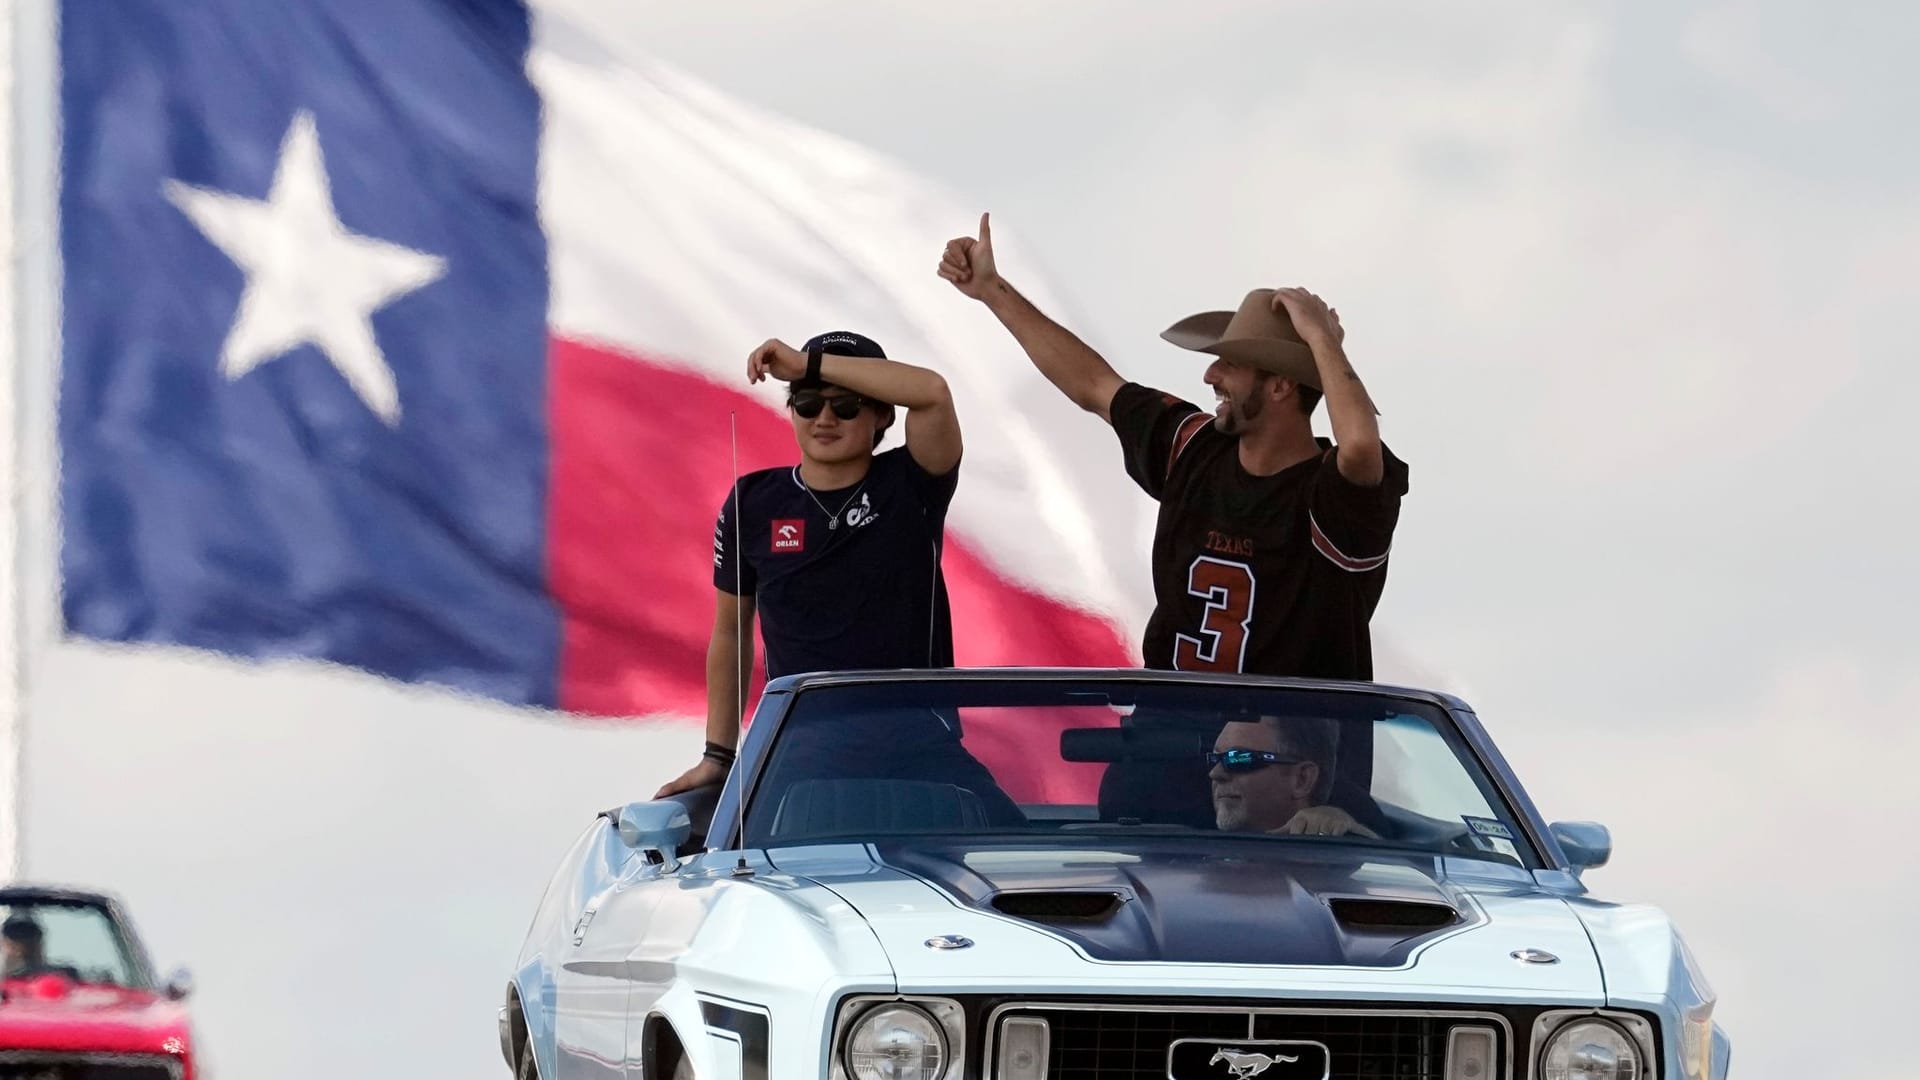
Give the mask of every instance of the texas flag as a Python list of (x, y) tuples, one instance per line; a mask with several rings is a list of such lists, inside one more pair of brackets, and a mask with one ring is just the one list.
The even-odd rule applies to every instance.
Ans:
[[(960, 664), (1127, 664), (1144, 582), (1140, 498), (1125, 487), (1111, 433), (1058, 398), (993, 319), (934, 275), (940, 247), (978, 214), (870, 151), (737, 103), (618, 43), (592, 21), (608, 8), (546, 9), (497, 0), (116, 0), (67, 0), (60, 13), (64, 337), (59, 408), (62, 602), (68, 630), (94, 639), (179, 645), (253, 657), (304, 657), (514, 702), (600, 716), (703, 715), (704, 651), (712, 621), (711, 530), (734, 473), (733, 422), (741, 471), (798, 460), (777, 387), (745, 384), (744, 357), (760, 340), (852, 328), (949, 378), (968, 438), (946, 555)], [(1057, 313), (1060, 302), (1023, 274), (1022, 286)]]

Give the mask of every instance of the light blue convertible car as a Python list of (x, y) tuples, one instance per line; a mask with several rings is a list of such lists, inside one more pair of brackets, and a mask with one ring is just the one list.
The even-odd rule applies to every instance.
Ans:
[(1676, 929), (1658, 908), (1596, 900), (1581, 879), (1609, 858), (1608, 832), (1594, 823), (1546, 823), (1467, 705), (1448, 695), (1380, 686), (1139, 671), (966, 670), (800, 675), (768, 686), (726, 787), (714, 798), (635, 803), (600, 814), (566, 853), (539, 903), (499, 1011), (501, 1050), (519, 1078), (793, 1080), (1719, 1080), (1727, 1075), (1730, 1044), (1712, 1017), (1714, 997)]

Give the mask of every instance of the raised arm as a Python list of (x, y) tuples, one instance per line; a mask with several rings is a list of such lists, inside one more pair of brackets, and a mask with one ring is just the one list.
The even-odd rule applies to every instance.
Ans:
[[(949, 386), (941, 375), (929, 369), (887, 359), (827, 354), (823, 354), (818, 377), (829, 383), (905, 409), (905, 443), (910, 454), (920, 467), (933, 476), (943, 476), (957, 466), (963, 451), (961, 431)], [(808, 360), (805, 354), (779, 340), (769, 340), (753, 351), (748, 360), (748, 381), (758, 382), (769, 376), (792, 382), (805, 376)]]
[(1110, 408), (1114, 394), (1126, 383), (1100, 355), (1071, 332), (1052, 320), (997, 274), (992, 248), (989, 215), (982, 213), (978, 237), (962, 237), (949, 241), (937, 272), (963, 294), (981, 301), (1008, 329), (1041, 373), (1074, 403), (1110, 422)]
[(1343, 350), (1344, 333), (1336, 315), (1321, 298), (1305, 289), (1294, 287), (1276, 289), (1273, 302), (1276, 310), (1284, 310), (1314, 356), (1338, 453), (1336, 459), (1341, 475), (1356, 486), (1371, 487), (1382, 483), (1385, 464), (1375, 405)]

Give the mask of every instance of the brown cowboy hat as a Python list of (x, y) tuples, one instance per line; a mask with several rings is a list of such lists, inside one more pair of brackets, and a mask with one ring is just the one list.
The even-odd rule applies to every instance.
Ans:
[(1192, 315), (1168, 327), (1160, 336), (1180, 348), (1210, 354), (1288, 378), (1321, 391), (1321, 382), (1311, 350), (1295, 330), (1285, 309), (1273, 310), (1273, 289), (1256, 289), (1248, 293), (1237, 311), (1214, 311)]
[(1284, 307), (1274, 310), (1274, 289), (1252, 289), (1234, 312), (1216, 311), (1192, 315), (1165, 329), (1162, 338), (1181, 348), (1213, 355), (1285, 377), (1297, 383), (1324, 392), (1316, 363), (1310, 349), (1293, 326)]

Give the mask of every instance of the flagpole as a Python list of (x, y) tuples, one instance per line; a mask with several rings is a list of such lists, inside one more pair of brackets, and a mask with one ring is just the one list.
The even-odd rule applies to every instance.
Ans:
[(0, 0), (0, 173), (0, 533), (0, 882), (27, 873), (31, 774), (27, 767), (35, 646), (51, 628), (48, 616), (57, 610), (57, 579), (51, 554), (56, 543), (52, 405), (58, 372), (57, 73), (55, 50), (59, 0)]
[(24, 596), (23, 581), (24, 444), (21, 417), (22, 356), (19, 265), (21, 253), (18, 192), (20, 139), (17, 36), (21, 2), (8, 1), (0, 18), (0, 117), (4, 117), (4, 145), (0, 147), (0, 267), (0, 371), (6, 372), (3, 409), (5, 438), (0, 440), (0, 484), (4, 484), (4, 499), (0, 499), (0, 605), (0, 728), (0, 873), (7, 881), (20, 877), (24, 867), (22, 824), (24, 806), (22, 746), (24, 731)]

